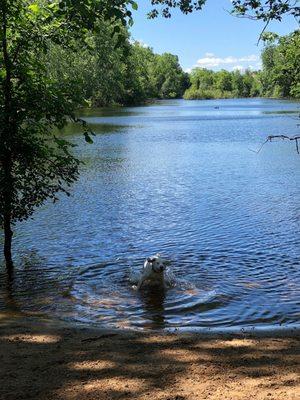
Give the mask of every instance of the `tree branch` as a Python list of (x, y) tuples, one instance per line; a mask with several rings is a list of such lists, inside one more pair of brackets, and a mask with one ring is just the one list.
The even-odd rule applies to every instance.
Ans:
[(274, 139), (280, 139), (284, 140), (295, 141), (296, 149), (297, 153), (300, 154), (299, 144), (298, 141), (300, 141), (300, 136), (296, 136), (292, 137), (285, 135), (272, 135), (268, 136), (266, 140), (265, 140), (257, 151), (255, 150), (249, 149), (252, 151), (258, 154), (262, 149), (267, 142), (271, 142)]

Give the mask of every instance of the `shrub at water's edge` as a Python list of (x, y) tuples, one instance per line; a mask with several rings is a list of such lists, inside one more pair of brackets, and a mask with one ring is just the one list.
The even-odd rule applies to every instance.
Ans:
[(197, 89), (192, 87), (188, 89), (187, 89), (183, 97), (186, 100), (195, 100), (200, 99), (204, 100), (215, 99), (227, 99), (243, 97), (232, 92), (226, 91), (222, 92), (216, 89)]
[(218, 72), (202, 68), (195, 68), (190, 75), (190, 80), (191, 86), (186, 91), (184, 95), (184, 99), (222, 99), (240, 97), (256, 97), (262, 95), (260, 82), (259, 80), (260, 72), (253, 72), (248, 70), (243, 73), (239, 71), (230, 72), (225, 70), (217, 71)]

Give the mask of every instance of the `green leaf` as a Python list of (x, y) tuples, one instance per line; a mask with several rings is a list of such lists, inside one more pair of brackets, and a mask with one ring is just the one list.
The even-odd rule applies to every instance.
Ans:
[(0, 68), (0, 78), (3, 79), (6, 77), (6, 70), (2, 68), (1, 70)]
[(38, 4), (36, 3), (31, 4), (28, 8), (30, 9), (28, 10), (30, 10), (34, 13), (38, 13), (40, 10), (40, 8)]
[(132, 9), (134, 10), (138, 10), (138, 5), (134, 0), (132, 3)]

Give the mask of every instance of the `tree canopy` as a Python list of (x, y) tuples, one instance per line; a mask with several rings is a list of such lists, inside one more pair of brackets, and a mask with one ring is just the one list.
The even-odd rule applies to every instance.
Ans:
[(262, 53), (263, 68), (261, 80), (263, 88), (264, 95), (272, 97), (291, 97), (300, 98), (300, 67), (299, 63), (300, 57), (300, 31), (298, 30), (288, 35), (280, 37), (273, 35), (265, 35), (265, 47)]
[(167, 53), (160, 55), (154, 53), (152, 49), (136, 41), (132, 41), (126, 28), (121, 25), (118, 34), (114, 33), (114, 28), (109, 21), (100, 21), (97, 31), (87, 37), (89, 48), (81, 48), (78, 42), (76, 46), (80, 49), (75, 53), (71, 50), (58, 45), (52, 46), (46, 61), (50, 75), (56, 79), (64, 79), (70, 85), (74, 84), (74, 90), (79, 91), (82, 99), (82, 104), (97, 106), (140, 104), (151, 98), (181, 98), (188, 85), (188, 75), (182, 70), (177, 56)]
[[(232, 6), (231, 12), (236, 15), (243, 16), (264, 21), (277, 20), (281, 21), (284, 15), (288, 15), (289, 14), (295, 16), (296, 18), (300, 16), (300, 7), (297, 0), (262, 0), (264, 1), (256, 0), (231, 0)], [(172, 9), (179, 8), (183, 13), (187, 14), (197, 10), (201, 10), (207, 1), (208, 0), (151, 0), (151, 4), (154, 6), (148, 15), (152, 18), (157, 17), (160, 12), (163, 16), (168, 18), (171, 17)], [(159, 5), (161, 6), (161, 10), (156, 7)]]
[(191, 86), (186, 91), (184, 95), (184, 99), (210, 99), (219, 98), (254, 97), (261, 95), (260, 73), (256, 71), (247, 70), (243, 73), (238, 70), (230, 72), (225, 70), (218, 71), (216, 72), (211, 70), (200, 68), (195, 68), (190, 75)]
[(262, 20), (266, 22), (273, 20), (277, 20), (281, 21), (284, 15), (291, 15), (297, 18), (300, 18), (300, 7), (297, 0), (266, 0), (262, 1), (258, 0), (232, 0), (232, 4), (233, 8), (232, 12), (236, 14), (241, 16), (245, 16), (253, 19)]

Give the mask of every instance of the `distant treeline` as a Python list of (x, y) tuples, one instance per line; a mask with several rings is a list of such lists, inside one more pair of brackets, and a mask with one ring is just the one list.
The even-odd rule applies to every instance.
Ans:
[(190, 75), (190, 81), (191, 85), (184, 94), (184, 99), (206, 99), (223, 98), (246, 97), (256, 97), (261, 95), (260, 73), (247, 70), (243, 73), (239, 71), (230, 72), (225, 70), (215, 72), (211, 70), (199, 68), (195, 68)]
[(300, 98), (300, 30), (286, 36), (280, 37), (271, 33), (266, 33), (263, 37), (265, 45), (261, 55), (263, 66), (261, 71), (254, 71), (246, 70), (243, 74), (239, 71), (230, 72), (223, 70), (216, 72), (205, 69), (195, 68), (190, 75), (190, 86), (184, 94), (184, 98), (189, 99), (232, 98), (235, 97), (255, 97), (259, 96), (264, 97), (287, 98)]
[(150, 99), (168, 99), (173, 98), (198, 99), (245, 97), (255, 97), (260, 96), (282, 98), (289, 97), (300, 98), (300, 35), (298, 31), (282, 37), (269, 33), (264, 35), (264, 48), (262, 52), (263, 67), (261, 71), (230, 72), (223, 70), (217, 72), (201, 68), (195, 68), (189, 75), (182, 70), (177, 56), (167, 53), (160, 55), (154, 53), (152, 49), (138, 42), (131, 41), (128, 31), (122, 26), (112, 26), (108, 23), (103, 22), (98, 26), (97, 33), (86, 37), (86, 47), (76, 53), (58, 45), (54, 46), (47, 63), (50, 74), (67, 84), (73, 86), (83, 105), (93, 106), (124, 105), (131, 105), (143, 103)]

